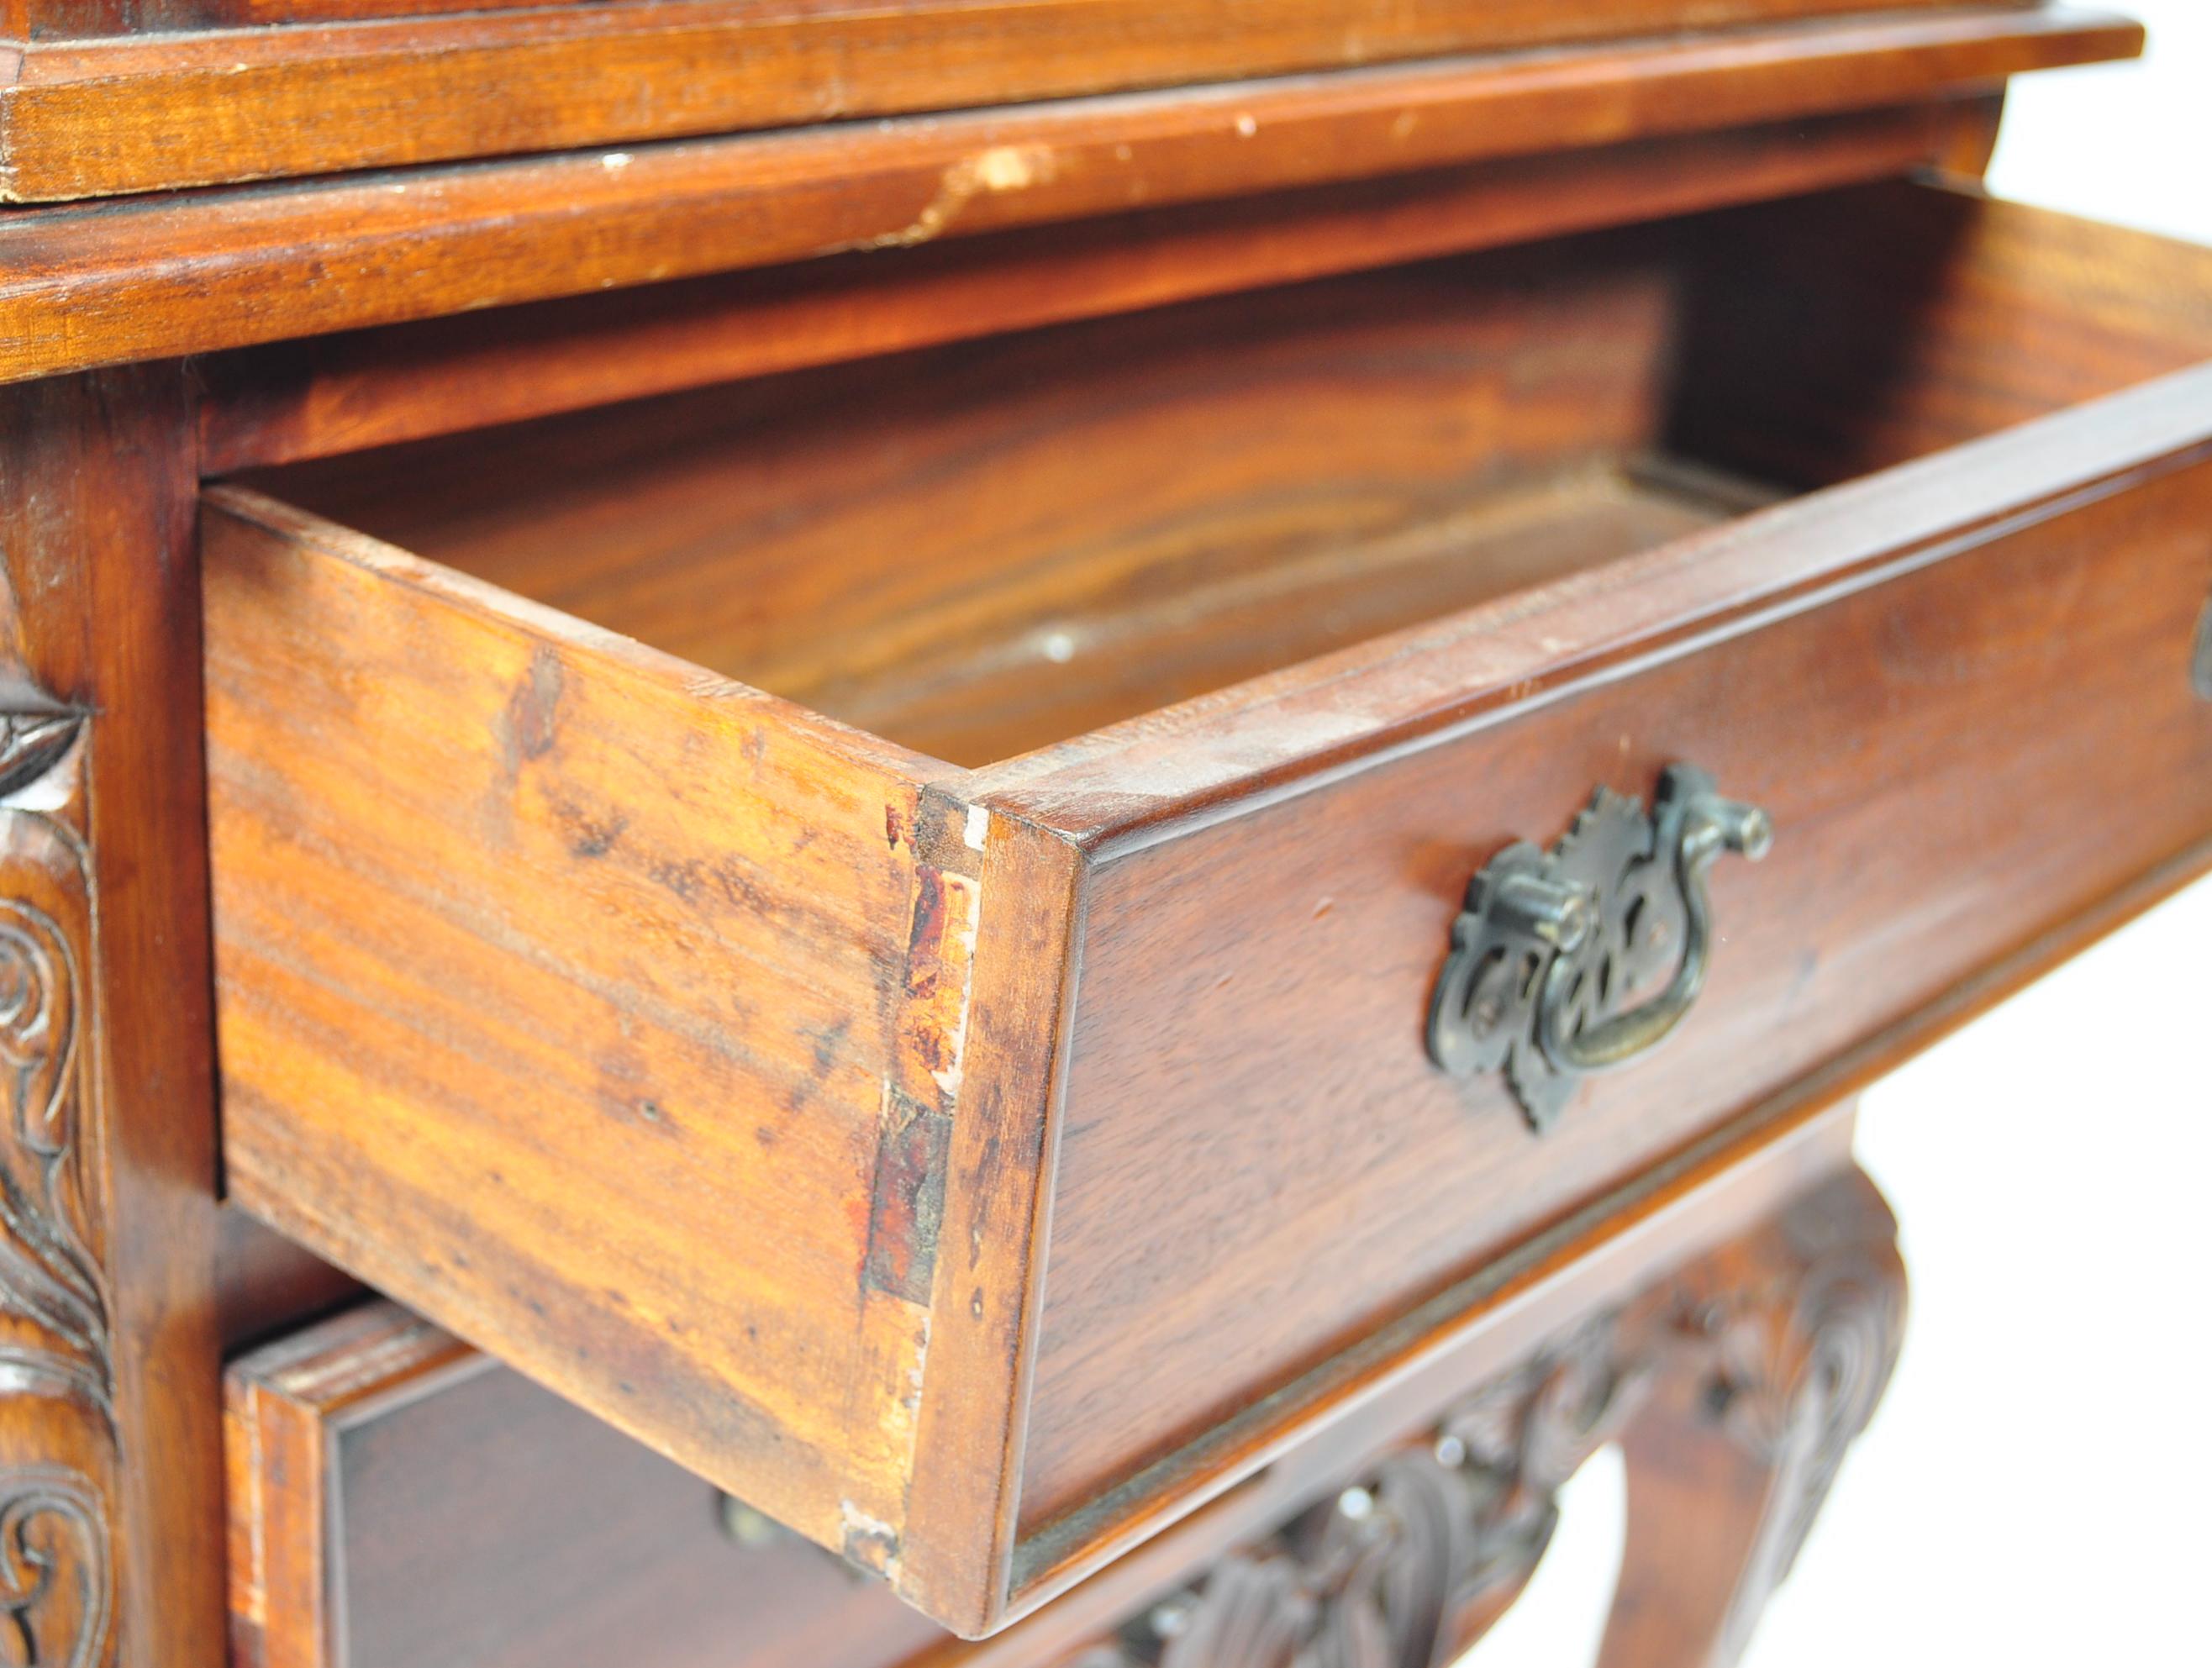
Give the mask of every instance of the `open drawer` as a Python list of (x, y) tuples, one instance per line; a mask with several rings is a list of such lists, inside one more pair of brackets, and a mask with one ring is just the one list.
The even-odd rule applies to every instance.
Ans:
[(874, 1567), (949, 1627), (988, 1631), (1223, 1488), (1384, 1380), (1528, 1265), (1613, 1228), (1682, 1166), (1901, 1052), (2076, 931), (2197, 865), (2212, 830), (2212, 252), (1902, 183), (817, 371), (272, 472), (210, 492), (204, 523), (211, 825), (228, 1183), (250, 1210), (805, 1534)]

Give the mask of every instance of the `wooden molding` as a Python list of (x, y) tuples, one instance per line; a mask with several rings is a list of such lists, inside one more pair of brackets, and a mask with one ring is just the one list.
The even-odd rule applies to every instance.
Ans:
[[(1124, 312), (1895, 175), (1936, 160), (1958, 124), (1978, 122), (1980, 100), (1871, 111), (1578, 151), (1017, 230), (889, 253), (860, 252), (606, 294), (587, 294), (253, 349), (204, 361), (203, 464), (209, 474), (329, 455), (654, 394)], [(263, 331), (266, 321), (214, 288), (191, 300), (211, 310), (190, 327)], [(293, 289), (289, 299), (337, 322), (352, 300), (345, 292)], [(90, 351), (97, 328), (79, 314), (70, 351)]]
[[(933, 0), (893, 7), (800, 0), (737, 5), (713, 0), (653, 0), (648, 3), (556, 7), (442, 18), (392, 18), (58, 39), (32, 36), (0, 97), (0, 200), (38, 202), (614, 144), (1344, 69), (1454, 54), (1629, 39), (1675, 29), (1681, 16), (1675, 0), (1593, 0), (1566, 9), (1540, 0), (1496, 0), (1476, 9), (1440, 0), (1295, 0), (1256, 9), (1223, 0)], [(1848, 11), (1908, 31), (1957, 21), (1919, 17), (1932, 0), (1705, 0), (1696, 11), (1702, 29), (1784, 29)], [(2111, 22), (2096, 57), (2139, 50)], [(1991, 9), (2033, 33), (2036, 16), (2009, 7)]]
[[(1245, 83), (701, 140), (7, 214), (0, 225), (0, 379), (230, 347), (862, 251), (888, 265), (912, 246), (1014, 227), (1260, 194), (1237, 213), (1268, 212), (1267, 194), (1369, 180), (1354, 197), (1424, 197), (1423, 215), (1465, 225), (1468, 209), (1453, 197), (1496, 197), (1530, 172), (1557, 216), (1581, 196), (1575, 171), (1635, 174), (1656, 215), (1776, 191), (1837, 179), (1834, 154), (1855, 134), (1863, 179), (1950, 154), (1948, 123), (1899, 154), (1897, 107), (1984, 96), (2014, 72), (2130, 54), (2141, 43), (2136, 27), (2098, 14), (1997, 9), (1500, 55)], [(1757, 129), (1723, 156), (1704, 157), (1687, 136)], [(1523, 238), (1623, 215), (1610, 209), (1516, 230)], [(348, 130), (403, 127), (353, 117)], [(258, 135), (285, 127), (234, 120)]]

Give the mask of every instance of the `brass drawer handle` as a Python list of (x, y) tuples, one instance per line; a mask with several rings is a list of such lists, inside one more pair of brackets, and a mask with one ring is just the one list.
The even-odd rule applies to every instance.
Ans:
[[(1705, 983), (1711, 937), (1706, 872), (1723, 851), (1759, 859), (1771, 845), (1771, 822), (1763, 810), (1723, 798), (1707, 773), (1680, 763), (1665, 770), (1649, 816), (1640, 802), (1602, 788), (1549, 852), (1520, 841), (1498, 852), (1471, 883), (1431, 1005), (1427, 1037), (1431, 1058), (1455, 1078), (1502, 1069), (1531, 1124), (1540, 1134), (1553, 1125), (1583, 1075), (1623, 1066), (1659, 1044), (1688, 1012)], [(1671, 964), (1674, 971), (1663, 992), (1635, 1006), (1626, 1004)]]

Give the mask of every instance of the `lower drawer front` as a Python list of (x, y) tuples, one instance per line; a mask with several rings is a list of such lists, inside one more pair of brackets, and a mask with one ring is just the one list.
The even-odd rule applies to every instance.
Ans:
[(238, 1668), (534, 1668), (544, 1664), (623, 1663), (650, 1668), (811, 1668), (827, 1660), (859, 1668), (896, 1663), (944, 1635), (924, 1618), (811, 1545), (774, 1532), (750, 1545), (715, 1489), (398, 1307), (378, 1301), (254, 1351), (231, 1367), (226, 1392), (231, 1494), (234, 1660)]

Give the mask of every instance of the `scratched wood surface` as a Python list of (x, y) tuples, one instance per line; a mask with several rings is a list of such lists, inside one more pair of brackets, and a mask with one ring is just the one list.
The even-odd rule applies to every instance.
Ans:
[[(124, 33), (100, 39), (94, 11), (80, 31), (56, 31), (46, 0), (16, 0), (18, 16), (0, 18), (13, 73), (0, 92), (0, 200), (41, 202), (836, 122), (865, 150), (869, 118), (1343, 69), (1403, 60), (1674, 33), (1686, 19), (1703, 30), (1796, 26), (1853, 12), (1910, 32), (1930, 0), (1500, 0), (1474, 9), (1446, 0), (1285, 0), (1259, 9), (1225, 0), (937, 0), (890, 7), (805, 0), (661, 0), (622, 4), (474, 11), (474, 15)], [(2129, 56), (2140, 48), (2140, 31), (2106, 16), (2091, 57)], [(1983, 6), (1981, 15), (2033, 34), (2038, 23), (2016, 9)]]
[[(213, 492), (206, 532), (217, 964), (234, 1190), (248, 1209), (825, 1544), (883, 1568), (906, 1596), (962, 1632), (990, 1629), (1326, 1418), (1363, 1346), (1586, 1202), (1885, 1038), (2212, 834), (2212, 718), (2185, 666), (2208, 589), (2212, 378), (2199, 371), (2069, 413), (2066, 405), (2212, 355), (2212, 255), (1918, 187), (1890, 187), (847, 368), (265, 475)], [(1777, 855), (1716, 879), (1725, 940), (1703, 1009), (1680, 1041), (1535, 1143), (1494, 1086), (1455, 1092), (1422, 1059), (1418, 1032), (1459, 888), (1498, 844), (1554, 836), (1599, 781), (1638, 792), (1682, 756), (1775, 811)], [(1786, 488), (1796, 395), (1731, 356), (1685, 354), (1746, 297), (1825, 261), (1838, 272), (1792, 289), (1806, 363), (1856, 403), (1866, 464), (1921, 462), (1682, 538), (1662, 520), (1528, 552), (1472, 539), (1405, 569), (1436, 618), (1346, 649), (1297, 636), (1249, 589), (1346, 548), (1372, 573), (1379, 536), (1669, 449), (1663, 488), (1708, 520)], [(720, 643), (784, 659), (778, 682), (928, 670), (930, 639), (1032, 641), (1040, 621), (1125, 617), (1220, 584), (1237, 602), (1192, 615), (1210, 676), (1261, 676), (969, 773), (792, 707), (695, 663)], [(1887, 376), (1850, 376), (1899, 316), (1884, 232), (1939, 245)], [(1042, 711), (1085, 667), (1045, 652), (1024, 698)], [(347, 528), (347, 518), (468, 567), (465, 575)], [(1318, 597), (1360, 594), (1345, 562)]]

